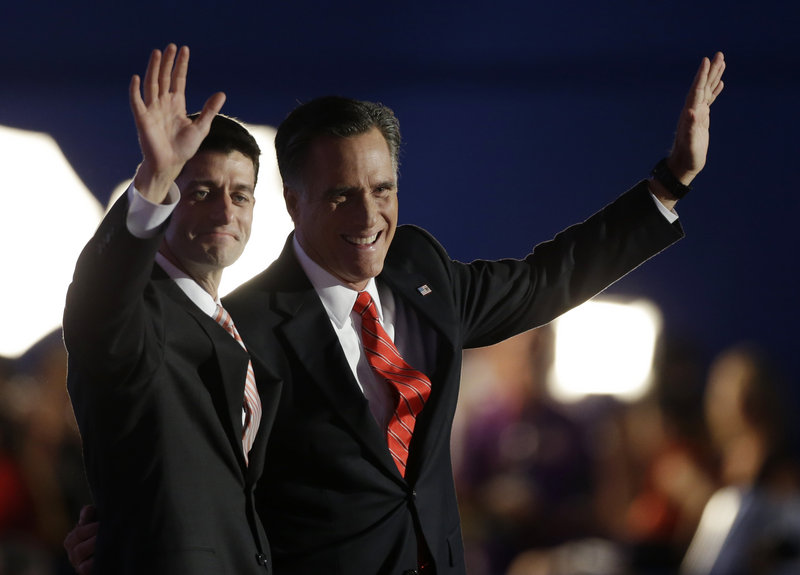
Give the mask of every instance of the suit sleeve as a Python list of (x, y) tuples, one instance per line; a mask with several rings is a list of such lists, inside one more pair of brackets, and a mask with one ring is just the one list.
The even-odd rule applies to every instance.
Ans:
[(161, 232), (147, 239), (136, 238), (127, 230), (126, 221), (128, 202), (124, 194), (113, 206), (79, 256), (71, 285), (68, 290), (63, 321), (64, 340), (70, 356), (70, 361), (87, 370), (104, 373), (112, 371), (122, 373), (141, 357), (148, 332), (158, 329), (144, 312), (148, 286), (155, 256), (162, 238)]
[(452, 303), (459, 324), (462, 348), (490, 345), (522, 332), (544, 324), (592, 297), (682, 237), (683, 232), (679, 222), (669, 223), (659, 211), (650, 194), (646, 182), (640, 183), (585, 221), (567, 228), (551, 240), (538, 245), (523, 259), (509, 259), (494, 261), (478, 260), (468, 264), (450, 260), (439, 246), (438, 254), (451, 288)]

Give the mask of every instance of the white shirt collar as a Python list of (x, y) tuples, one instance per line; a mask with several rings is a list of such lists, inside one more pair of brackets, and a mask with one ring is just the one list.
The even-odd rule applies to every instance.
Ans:
[[(310, 258), (300, 245), (295, 234), (293, 238), (293, 248), (300, 264), (320, 298), (329, 317), (340, 330), (348, 321), (359, 292), (343, 285), (341, 281), (324, 269)], [(370, 278), (365, 290), (370, 294), (376, 306), (380, 321), (383, 323), (383, 317), (382, 308), (375, 278)]]
[(212, 317), (214, 316), (218, 302), (192, 278), (172, 263), (162, 254), (159, 251), (156, 255), (156, 261), (187, 296), (195, 304), (205, 313)]

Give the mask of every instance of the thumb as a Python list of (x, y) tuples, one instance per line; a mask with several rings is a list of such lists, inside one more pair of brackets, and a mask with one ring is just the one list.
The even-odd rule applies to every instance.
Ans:
[(213, 119), (220, 111), (226, 99), (226, 95), (222, 92), (217, 92), (208, 98), (194, 123), (198, 131), (206, 135), (210, 129), (211, 123)]
[(78, 525), (84, 525), (96, 521), (96, 507), (93, 505), (85, 505), (81, 510), (79, 516)]

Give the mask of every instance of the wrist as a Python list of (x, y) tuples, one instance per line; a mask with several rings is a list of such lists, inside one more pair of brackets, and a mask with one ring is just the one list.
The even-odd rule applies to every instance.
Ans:
[(673, 151), (665, 160), (666, 164), (670, 171), (683, 185), (688, 186), (692, 183), (695, 177), (699, 174), (700, 170), (691, 170), (686, 168), (687, 165), (695, 165), (690, 161), (685, 161), (688, 159), (675, 155)]
[(668, 192), (670, 196), (676, 200), (683, 198), (692, 188), (687, 184), (692, 181), (693, 176), (686, 173), (676, 174), (674, 167), (674, 162), (669, 161), (673, 158), (663, 158), (655, 165), (650, 174), (653, 180), (658, 183), (658, 187)]
[(167, 173), (154, 169), (145, 159), (138, 167), (135, 175), (133, 181), (134, 188), (145, 198), (149, 201), (158, 204), (165, 202), (167, 200), (170, 189), (176, 177), (171, 173)]

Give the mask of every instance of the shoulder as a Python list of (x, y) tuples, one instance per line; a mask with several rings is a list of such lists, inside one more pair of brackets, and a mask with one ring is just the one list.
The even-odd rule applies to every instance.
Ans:
[(444, 248), (433, 235), (423, 228), (413, 225), (402, 225), (397, 228), (391, 245), (387, 254), (387, 264), (402, 266), (409, 262), (419, 262), (429, 260), (434, 260), (442, 263), (450, 260)]

